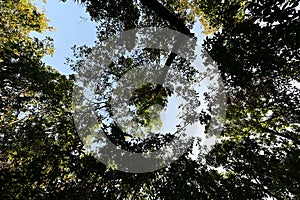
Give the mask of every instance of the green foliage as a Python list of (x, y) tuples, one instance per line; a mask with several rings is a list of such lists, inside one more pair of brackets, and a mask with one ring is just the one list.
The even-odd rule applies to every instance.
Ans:
[[(242, 183), (251, 180), (249, 187), (256, 189), (251, 192), (272, 197), (278, 199), (297, 197), (299, 193), (299, 155), (300, 130), (299, 121), (299, 89), (293, 83), (299, 82), (299, 58), (298, 54), (299, 44), (295, 27), (299, 27), (299, 10), (295, 7), (299, 6), (299, 2), (283, 1), (251, 1), (246, 4), (243, 17), (236, 21), (232, 18), (235, 14), (227, 16), (227, 12), (221, 12), (222, 9), (230, 9), (232, 14), (239, 10), (230, 4), (222, 8), (217, 6), (215, 13), (219, 14), (210, 20), (212, 24), (217, 24), (223, 27), (221, 32), (215, 33), (213, 37), (206, 40), (204, 46), (217, 63), (228, 88), (228, 102), (229, 106), (226, 125), (223, 134), (227, 138), (211, 152), (213, 166), (223, 166), (230, 174), (234, 174), (234, 179)], [(207, 9), (207, 15), (212, 14)]]
[(168, 102), (167, 97), (171, 95), (171, 91), (152, 84), (146, 84), (136, 90), (133, 95), (131, 99), (133, 105), (137, 107), (137, 115), (139, 119), (135, 119), (143, 126), (150, 126), (150, 130), (154, 129), (158, 130), (162, 127), (162, 123), (161, 118), (159, 115), (162, 110), (162, 109), (166, 107)]
[[(299, 82), (299, 58), (298, 54), (299, 44), (295, 27), (299, 26), (299, 12), (296, 8), (299, 2), (285, 1), (221, 1), (199, 1), (185, 1), (152, 1), (152, 5), (147, 1), (140, 1), (144, 4), (140, 7), (134, 0), (130, 3), (135, 5), (137, 16), (147, 16), (133, 27), (148, 26), (156, 26), (173, 28), (184, 33), (190, 34), (185, 28), (191, 28), (195, 19), (202, 18), (202, 24), (212, 28), (213, 35), (205, 40), (204, 47), (218, 65), (228, 91), (228, 110), (224, 129), (221, 140), (204, 160), (193, 161), (188, 157), (188, 153), (170, 166), (160, 171), (151, 174), (157, 178), (152, 180), (147, 199), (260, 199), (271, 197), (276, 199), (297, 198), (299, 194), (299, 103), (299, 89), (292, 85), (293, 81)], [(128, 29), (108, 24), (100, 24), (104, 30), (114, 30), (123, 31)], [(91, 1), (81, 1), (86, 5), (95, 8), (102, 3)], [(136, 105), (148, 104), (149, 96), (145, 99), (142, 98), (135, 102)], [(104, 39), (110, 36), (110, 32), (102, 31), (99, 40)], [(148, 58), (142, 57), (142, 59), (133, 60), (133, 67), (139, 63), (143, 63)], [(104, 14), (96, 21), (101, 19), (105, 21), (110, 17), (106, 12), (100, 12)], [(123, 137), (125, 133), (118, 129), (115, 133)], [(120, 139), (112, 140), (119, 144), (127, 145)], [(181, 7), (188, 8), (188, 12), (179, 12)], [(174, 21), (180, 24), (184, 21), (187, 26), (174, 25)], [(150, 179), (141, 179), (140, 185)], [(97, 14), (96, 10), (91, 13), (92, 18)], [(133, 189), (136, 182), (131, 182)], [(131, 178), (136, 175), (125, 175)], [(140, 192), (140, 190), (132, 189), (136, 192)], [(165, 7), (166, 9), (161, 8), (159, 4)], [(121, 72), (124, 68), (118, 68)], [(120, 0), (119, 4), (125, 3)], [(191, 72), (187, 71), (186, 76)], [(156, 54), (158, 59), (160, 54)]]
[[(102, 1), (84, 0), (80, 1), (86, 8), (92, 19), (99, 23), (98, 32), (100, 41), (116, 33), (133, 28), (151, 26), (168, 27), (189, 35), (194, 22), (202, 17), (203, 23), (213, 28), (214, 35), (205, 40), (204, 46), (218, 66), (226, 85), (228, 109), (225, 126), (220, 141), (204, 159), (199, 152), (199, 160), (192, 160), (189, 156), (192, 148), (178, 160), (166, 168), (149, 173), (132, 174), (115, 171), (113, 163), (107, 167), (100, 163), (93, 156), (85, 154), (73, 123), (71, 102), (72, 76), (68, 78), (42, 63), (41, 58), (47, 53), (54, 52), (50, 39), (43, 41), (28, 36), (31, 31), (42, 31), (48, 28), (46, 17), (37, 10), (31, 1), (19, 1), (7, 0), (0, 2), (0, 163), (0, 199), (7, 199), (89, 199), (93, 198), (100, 199), (262, 199), (268, 197), (276, 199), (298, 199), (300, 192), (300, 163), (299, 88), (292, 84), (300, 81), (299, 68), (299, 43), (297, 39), (299, 23), (298, 1), (264, 1), (260, 0), (210, 1), (203, 0), (185, 1), (166, 0), (158, 1), (136, 1), (126, 0)], [(98, 82), (100, 86), (110, 87), (110, 80), (116, 80), (129, 70), (141, 64), (160, 64), (162, 57), (169, 58), (166, 52), (145, 50), (123, 57), (117, 58), (102, 75), (104, 82)], [(151, 121), (151, 108), (156, 104), (165, 106), (170, 93), (167, 89), (148, 84), (136, 89), (132, 103), (138, 108), (137, 113), (146, 125), (160, 123)], [(153, 137), (128, 142), (129, 135), (113, 124), (109, 125), (101, 124), (112, 142), (129, 151), (138, 152), (155, 149), (171, 140), (173, 136), (169, 134), (162, 136), (158, 134)], [(173, 59), (171, 64), (190, 80), (196, 77), (193, 71), (189, 70), (187, 63), (179, 59)], [(77, 59), (72, 66), (75, 71), (82, 69), (82, 63), (90, 51), (90, 47), (79, 47), (77, 51)], [(109, 108), (109, 104), (100, 104), (98, 108)], [(209, 123), (209, 116), (205, 116), (202, 122)], [(93, 142), (93, 136), (88, 136), (86, 140)], [(99, 86), (98, 94), (103, 92)]]
[(49, 28), (44, 14), (38, 11), (31, 1), (1, 1), (0, 36), (0, 147), (1, 158), (0, 163), (0, 198), (5, 199), (44, 198), (52, 192), (58, 193), (60, 189), (64, 188), (66, 183), (72, 183), (75, 174), (71, 169), (75, 161), (76, 153), (80, 152), (80, 142), (74, 134), (75, 132), (71, 116), (71, 98), (72, 81), (51, 68), (44, 65), (41, 60), (44, 55), (53, 51), (50, 37), (43, 41), (33, 38), (29, 34), (33, 31), (41, 32)]

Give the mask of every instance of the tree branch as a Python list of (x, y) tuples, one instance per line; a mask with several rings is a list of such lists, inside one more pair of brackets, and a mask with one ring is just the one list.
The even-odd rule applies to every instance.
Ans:
[[(163, 19), (167, 20), (171, 25), (171, 26), (175, 27), (177, 31), (189, 36), (193, 38), (194, 34), (190, 32), (189, 28), (184, 24), (184, 20), (179, 18), (173, 13), (156, 0), (140, 0), (141, 3), (145, 6), (153, 11), (160, 17)], [(163, 83), (164, 85), (165, 80), (171, 65), (172, 61), (176, 58), (177, 54), (173, 53), (178, 51), (180, 46), (182, 41), (181, 41), (177, 39), (174, 44), (173, 47), (172, 51), (169, 56), (162, 70), (162, 72), (158, 78), (157, 81), (159, 83), (155, 89), (154, 94), (158, 94), (158, 93), (162, 88)]]
[(167, 20), (170, 24), (176, 28), (176, 30), (180, 32), (189, 36), (194, 36), (186, 26), (183, 20), (179, 18), (173, 13), (156, 0), (140, 0), (141, 3), (145, 6), (153, 11), (160, 17), (163, 19)]

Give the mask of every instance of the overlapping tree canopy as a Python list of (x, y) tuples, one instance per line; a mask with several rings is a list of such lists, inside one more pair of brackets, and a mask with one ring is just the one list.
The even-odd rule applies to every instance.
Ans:
[[(182, 1), (172, 0), (125, 0), (116, 1), (82, 0), (78, 2), (85, 6), (92, 19), (99, 23), (98, 30), (99, 42), (125, 30), (148, 26), (167, 27), (193, 37), (192, 29), (196, 21), (201, 20), (207, 26), (207, 32), (215, 31), (205, 41), (203, 45), (218, 66), (226, 87), (228, 108), (221, 140), (205, 158), (201, 157), (196, 161), (189, 158), (192, 149), (171, 165), (155, 172), (140, 174), (132, 174), (115, 171), (85, 153), (73, 123), (71, 109), (72, 77), (68, 78), (41, 63), (41, 58), (53, 47), (46, 41), (41, 41), (29, 36), (30, 31), (43, 31), (47, 26), (45, 16), (37, 10), (31, 1), (8, 1), (1, 1), (0, 36), (0, 151), (0, 197), (4, 199), (23, 198), (64, 198), (138, 199), (261, 199), (269, 197), (276, 199), (298, 199), (300, 192), (300, 151), (299, 64), (299, 1), (279, 0), (264, 1), (260, 0), (227, 0), (223, 1), (205, 0)], [(142, 54), (126, 58), (120, 58), (118, 65), (110, 65), (112, 69), (117, 70), (116, 66), (133, 67), (141, 62), (154, 61), (162, 56), (169, 59), (173, 67), (188, 69), (189, 64), (163, 51), (145, 49)], [(88, 47), (79, 47), (77, 51), (77, 58), (71, 67), (76, 71), (83, 67), (82, 63), (92, 49)], [(115, 127), (110, 137), (115, 142), (126, 146), (124, 133)], [(186, 76), (193, 77), (193, 73), (188, 70), (183, 70)], [(142, 106), (147, 97), (135, 101)], [(148, 90), (152, 91), (153, 87), (148, 85)]]

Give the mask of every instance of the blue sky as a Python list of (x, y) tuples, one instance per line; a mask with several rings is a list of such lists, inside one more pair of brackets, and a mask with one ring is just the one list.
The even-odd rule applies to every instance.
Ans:
[(49, 65), (53, 67), (59, 71), (64, 74), (68, 74), (73, 73), (68, 66), (64, 64), (66, 60), (65, 57), (72, 57), (72, 52), (71, 47), (75, 45), (80, 46), (85, 44), (89, 45), (93, 44), (96, 38), (96, 23), (91, 22), (90, 20), (85, 20), (81, 18), (85, 18), (89, 19), (88, 15), (85, 11), (84, 7), (70, 0), (64, 3), (58, 0), (48, 0), (46, 4), (41, 1), (43, 0), (34, 0), (35, 4), (41, 9), (45, 9), (45, 13), (47, 17), (50, 21), (50, 26), (54, 27), (55, 31), (50, 32), (48, 31), (42, 34), (34, 33), (33, 35), (42, 38), (46, 36), (50, 36), (54, 39), (55, 51), (54, 56), (47, 56), (43, 59), (47, 65)]

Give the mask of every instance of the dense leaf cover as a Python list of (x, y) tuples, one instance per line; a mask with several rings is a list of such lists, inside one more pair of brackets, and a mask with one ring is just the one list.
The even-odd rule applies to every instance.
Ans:
[[(226, 87), (228, 108), (224, 128), (220, 137), (220, 141), (207, 156), (203, 157), (200, 151), (198, 160), (190, 159), (191, 148), (178, 160), (169, 166), (154, 172), (134, 174), (115, 171), (112, 166), (106, 166), (85, 152), (72, 119), (72, 98), (73, 76), (65, 77), (40, 61), (44, 55), (53, 51), (50, 37), (43, 41), (29, 36), (31, 31), (41, 32), (48, 28), (47, 19), (29, 0), (7, 1), (0, 1), (0, 150), (0, 199), (88, 199), (92, 198), (107, 199), (261, 199), (269, 197), (276, 199), (298, 199), (300, 192), (300, 131), (299, 84), (299, 23), (299, 1), (226, 0), (221, 2), (216, 0), (182, 0), (139, 0), (82, 0), (78, 2), (85, 6), (92, 19), (98, 23), (98, 35), (99, 43), (113, 35), (129, 29), (153, 26), (173, 29), (195, 38), (191, 30), (198, 19), (207, 26), (206, 33), (215, 32), (206, 38), (203, 46), (217, 64)], [(125, 71), (143, 63), (159, 63), (162, 56), (191, 81), (195, 77), (194, 71), (189, 68), (189, 63), (167, 52), (146, 49), (127, 56), (118, 58), (110, 66), (99, 85), (109, 87), (111, 78), (117, 79)], [(159, 121), (149, 121), (149, 104), (154, 103), (165, 105), (166, 97), (171, 93), (161, 86), (143, 85), (132, 100), (134, 104), (139, 106), (139, 112), (144, 124), (159, 124)], [(125, 138), (132, 137), (131, 133), (125, 133), (112, 124), (104, 128), (112, 141), (131, 151), (139, 151), (161, 145), (161, 141), (168, 141), (172, 135), (162, 138), (145, 139), (130, 145)], [(84, 68), (83, 62), (91, 50), (91, 47), (74, 48), (76, 60), (70, 63), (73, 70), (78, 71)], [(210, 120), (207, 115), (199, 116), (204, 123)], [(109, 111), (109, 105), (104, 103), (97, 108), (106, 107)], [(157, 97), (151, 100), (149, 96)]]

